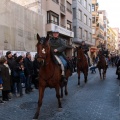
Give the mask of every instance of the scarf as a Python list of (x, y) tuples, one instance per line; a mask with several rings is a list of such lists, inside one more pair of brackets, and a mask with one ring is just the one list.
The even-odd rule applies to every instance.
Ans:
[(8, 65), (9, 64), (4, 63), (4, 64), (8, 69), (9, 71), (9, 75), (11, 75), (11, 71)]

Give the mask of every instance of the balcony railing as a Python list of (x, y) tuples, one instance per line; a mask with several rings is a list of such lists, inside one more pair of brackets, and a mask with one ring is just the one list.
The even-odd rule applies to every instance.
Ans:
[(62, 3), (60, 6), (60, 10), (65, 13), (65, 7)]
[(53, 23), (57, 25), (59, 25), (59, 23), (52, 20), (47, 20), (47, 23)]

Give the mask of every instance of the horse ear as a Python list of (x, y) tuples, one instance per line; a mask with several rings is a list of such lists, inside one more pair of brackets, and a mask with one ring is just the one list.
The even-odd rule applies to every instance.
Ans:
[(38, 33), (37, 34), (37, 40), (40, 41), (40, 37)]
[(48, 42), (49, 38), (49, 34), (47, 34), (46, 39)]

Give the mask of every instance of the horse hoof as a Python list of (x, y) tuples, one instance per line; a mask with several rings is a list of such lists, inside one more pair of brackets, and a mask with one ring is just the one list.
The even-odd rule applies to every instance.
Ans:
[(62, 108), (58, 108), (58, 111), (61, 112), (62, 110)]
[(81, 85), (76, 86), (79, 88), (80, 86)]

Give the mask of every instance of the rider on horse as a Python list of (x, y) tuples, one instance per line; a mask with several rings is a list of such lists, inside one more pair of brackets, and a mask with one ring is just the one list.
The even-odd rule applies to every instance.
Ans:
[(53, 31), (52, 34), (53, 36), (50, 40), (50, 45), (52, 49), (52, 53), (53, 52), (55, 57), (57, 61), (61, 66), (62, 72), (62, 80), (63, 82), (67, 82), (65, 75), (65, 68), (67, 68), (67, 62), (64, 56), (64, 52), (66, 48), (66, 45), (64, 41), (62, 41), (64, 40), (59, 37), (59, 33), (56, 29), (56, 31)]
[(91, 66), (90, 61), (89, 55), (88, 54), (89, 48), (85, 43), (85, 41), (82, 41), (81, 46), (82, 50), (83, 48), (84, 53), (87, 57), (88, 61), (88, 65)]
[(108, 56), (109, 52), (108, 51), (105, 47), (105, 46), (104, 44), (101, 48), (101, 50), (100, 50), (102, 55), (104, 56), (106, 61), (106, 66), (108, 62)]

